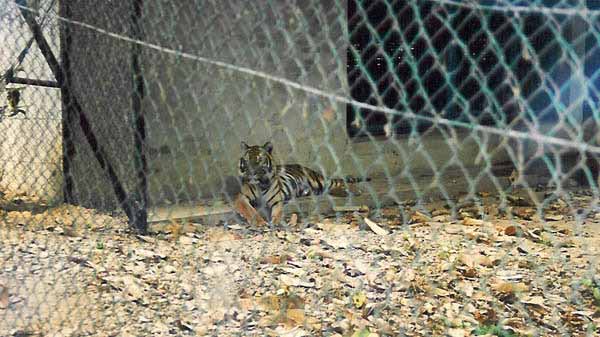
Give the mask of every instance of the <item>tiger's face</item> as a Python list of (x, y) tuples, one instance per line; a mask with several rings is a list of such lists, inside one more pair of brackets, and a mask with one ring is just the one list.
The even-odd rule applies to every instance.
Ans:
[(273, 176), (273, 159), (272, 154), (273, 146), (271, 142), (268, 142), (261, 146), (258, 145), (250, 146), (243, 142), (241, 144), (242, 156), (239, 162), (239, 174), (243, 182), (254, 185), (267, 186), (269, 185)]

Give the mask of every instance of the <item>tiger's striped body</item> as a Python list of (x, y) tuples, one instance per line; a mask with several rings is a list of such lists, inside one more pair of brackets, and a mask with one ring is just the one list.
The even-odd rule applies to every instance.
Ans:
[[(326, 193), (337, 196), (347, 196), (346, 183), (360, 181), (356, 179), (332, 179), (326, 180), (322, 175), (315, 171), (297, 164), (279, 165), (273, 165), (272, 146), (269, 142), (262, 146), (249, 146), (242, 142), (242, 150), (243, 154), (240, 163), (239, 171), (242, 184), (241, 192), (236, 199), (235, 206), (237, 211), (251, 223), (255, 223), (261, 225), (266, 223), (263, 216), (269, 218), (274, 223), (278, 223), (281, 219), (283, 204), (293, 198)], [(262, 210), (262, 216), (258, 210)]]

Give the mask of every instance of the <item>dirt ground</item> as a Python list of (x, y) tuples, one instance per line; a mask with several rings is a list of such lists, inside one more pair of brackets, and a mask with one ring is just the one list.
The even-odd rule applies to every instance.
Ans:
[(590, 194), (580, 193), (549, 203), (543, 213), (515, 198), (504, 208), (493, 197), (483, 196), (479, 201), (458, 203), (454, 209), (440, 203), (424, 206), (400, 205), (379, 210), (338, 213), (334, 218), (299, 219), (293, 214), (287, 226), (254, 229), (242, 224), (173, 223), (155, 227), (152, 236), (138, 236), (129, 232), (125, 220), (80, 207), (62, 206), (35, 215), (25, 211), (3, 212), (0, 227), (0, 336), (350, 336), (354, 337), (395, 336), (593, 336), (600, 333), (600, 212)]

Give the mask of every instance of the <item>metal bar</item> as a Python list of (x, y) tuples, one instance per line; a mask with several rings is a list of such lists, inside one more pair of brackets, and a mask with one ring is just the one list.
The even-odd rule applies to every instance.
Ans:
[(59, 84), (55, 81), (42, 80), (17, 77), (13, 76), (13, 77), (7, 79), (7, 83), (20, 84), (29, 85), (40, 86), (45, 87), (60, 88)]
[[(146, 137), (145, 116), (142, 107), (142, 102), (145, 92), (143, 75), (140, 62), (141, 48), (140, 44), (132, 44), (131, 59), (133, 78), (132, 107), (134, 136), (135, 148), (134, 159), (135, 170), (137, 174), (136, 198), (136, 213), (135, 226), (139, 232), (146, 232), (148, 225), (148, 209), (147, 211), (148, 199), (147, 170), (146, 150), (145, 147)], [(137, 40), (142, 40), (142, 32), (140, 24), (142, 13), (143, 0), (133, 0), (133, 10), (131, 16), (131, 23), (132, 37)]]
[(32, 31), (33, 37), (37, 44), (42, 54), (45, 58), (59, 85), (64, 84), (63, 74), (61, 70), (60, 66), (51, 49), (44, 37), (42, 30), (35, 20), (35, 15), (26, 9), (27, 5), (26, 0), (15, 0), (16, 5), (17, 4), (20, 11), (31, 31)]
[[(94, 155), (100, 166), (106, 173), (110, 181), (119, 204), (128, 218), (131, 224), (135, 224), (135, 213), (132, 206), (131, 201), (128, 197), (120, 181), (103, 148), (99, 143), (85, 114), (81, 106), (71, 91), (67, 90), (69, 103), (75, 111), (79, 118), (79, 123), (87, 142), (91, 148)], [(33, 14), (25, 8), (25, 0), (15, 0), (24, 19), (31, 30), (41, 52), (59, 84), (63, 88), (71, 89), (67, 85), (65, 78), (65, 74), (44, 37), (41, 28), (37, 23)]]
[[(70, 27), (66, 22), (61, 21), (60, 26), (60, 39), (61, 67), (64, 73), (64, 85), (60, 86), (61, 90), (61, 97), (63, 109), (61, 119), (63, 148), (62, 146), (63, 166), (63, 197), (65, 203), (74, 203), (76, 200), (74, 193), (74, 183), (71, 169), (72, 163), (75, 153), (75, 147), (72, 135), (75, 124), (75, 118), (76, 114), (70, 101), (70, 93), (69, 91), (71, 78), (70, 71), (71, 32)], [(59, 16), (66, 18), (71, 18), (70, 0), (60, 0), (59, 7)]]

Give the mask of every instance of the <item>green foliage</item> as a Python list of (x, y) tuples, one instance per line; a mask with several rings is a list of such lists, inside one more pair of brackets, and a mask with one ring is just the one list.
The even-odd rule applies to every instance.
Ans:
[(594, 298), (594, 302), (596, 306), (600, 306), (600, 289), (598, 287), (594, 287), (592, 291), (592, 294)]
[(353, 337), (368, 337), (371, 333), (368, 327), (366, 327), (361, 330), (356, 330), (352, 336)]
[(582, 279), (580, 283), (583, 287), (590, 291), (593, 298), (594, 304), (599, 307), (600, 307), (600, 285), (596, 284), (593, 280), (589, 279)]
[(477, 328), (473, 331), (474, 335), (478, 336), (485, 335), (492, 335), (502, 337), (517, 337), (512, 332), (503, 329), (498, 326), (494, 325), (484, 325)]
[(581, 281), (581, 285), (583, 285), (583, 286), (588, 288), (593, 287), (593, 281), (590, 279), (584, 279)]

